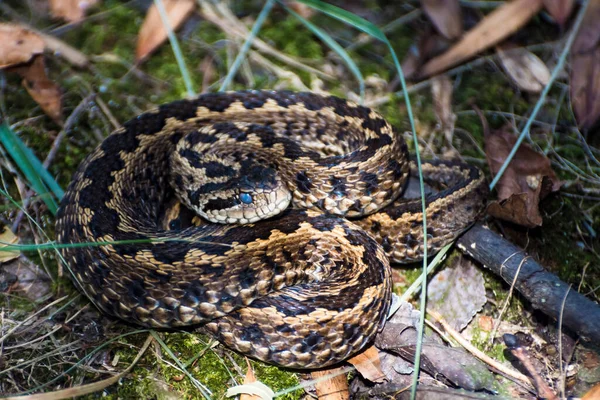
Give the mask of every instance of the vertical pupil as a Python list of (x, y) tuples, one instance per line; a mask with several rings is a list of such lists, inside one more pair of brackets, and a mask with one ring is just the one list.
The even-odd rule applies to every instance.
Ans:
[(246, 193), (241, 193), (240, 195), (240, 199), (243, 203), (247, 204), (252, 203), (252, 197), (250, 194)]

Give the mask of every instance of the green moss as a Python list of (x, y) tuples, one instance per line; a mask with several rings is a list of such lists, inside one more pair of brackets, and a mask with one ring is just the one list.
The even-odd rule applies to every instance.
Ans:
[[(290, 55), (302, 58), (317, 60), (322, 59), (323, 55), (323, 50), (322, 46), (309, 30), (294, 16), (289, 15), (283, 19), (273, 19), (270, 24), (264, 26), (260, 33), (260, 38), (268, 42), (275, 48)], [(315, 24), (319, 26), (317, 21)]]

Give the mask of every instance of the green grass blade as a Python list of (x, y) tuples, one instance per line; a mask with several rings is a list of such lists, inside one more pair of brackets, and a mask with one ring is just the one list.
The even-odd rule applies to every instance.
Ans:
[(32, 189), (38, 193), (52, 214), (56, 214), (58, 207), (56, 199), (61, 199), (64, 193), (56, 181), (54, 180), (34, 154), (6, 124), (0, 124), (0, 142), (7, 152), (15, 162), (24, 175)]
[(298, 0), (298, 2), (303, 3), (345, 23), (358, 29), (383, 42), (387, 43), (388, 40), (384, 33), (375, 25), (360, 17), (350, 12), (336, 6), (317, 0)]
[(324, 31), (304, 18), (282, 3), (285, 9), (299, 20), (314, 34), (341, 58), (355, 77), (359, 84), (361, 104), (364, 102), (365, 90), (365, 85), (362, 73), (345, 49), (340, 45)]

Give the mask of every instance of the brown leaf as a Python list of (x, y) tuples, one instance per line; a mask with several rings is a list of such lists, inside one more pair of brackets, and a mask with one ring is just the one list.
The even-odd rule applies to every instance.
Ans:
[(416, 44), (412, 44), (410, 51), (407, 52), (401, 64), (402, 70), (406, 79), (411, 79), (418, 74), (425, 61), (446, 50), (449, 46), (446, 39), (436, 33), (426, 30), (426, 33), (421, 34)]
[(0, 43), (3, 43), (0, 47), (0, 68), (5, 68), (28, 62), (36, 55), (43, 53), (44, 49), (44, 40), (37, 34), (18, 25), (14, 24), (0, 23)]
[(584, 129), (588, 129), (595, 125), (600, 117), (600, 26), (597, 22), (600, 18), (600, 0), (592, 0), (589, 4), (583, 22), (572, 47), (570, 76), (571, 82), (570, 91), (572, 107), (579, 126)]
[(55, 18), (60, 18), (70, 22), (78, 22), (82, 20), (87, 10), (98, 3), (98, 0), (50, 0), (50, 11)]
[(499, 48), (498, 53), (502, 66), (508, 75), (519, 88), (527, 92), (538, 93), (542, 91), (549, 81), (551, 76), (550, 72), (544, 62), (539, 59), (536, 55), (523, 48), (517, 48), (506, 50)]
[(572, 54), (582, 53), (593, 50), (597, 46), (600, 39), (600, 25), (598, 22), (600, 19), (600, 0), (590, 0), (581, 24), (580, 28), (574, 41), (571, 50)]
[[(535, 227), (542, 225), (542, 219), (538, 207), (539, 201), (551, 192), (559, 190), (561, 183), (552, 169), (549, 159), (543, 155), (536, 152), (527, 144), (522, 144), (519, 148), (513, 159), (499, 181), (497, 188), (499, 201), (492, 202), (488, 208), (488, 213), (496, 217), (528, 227)], [(516, 142), (516, 137), (510, 132), (508, 127), (485, 136), (485, 151), (489, 166), (494, 175), (498, 172)]]
[(571, 13), (574, 5), (575, 0), (544, 0), (544, 5), (547, 11), (558, 24), (562, 26), (564, 25)]
[[(311, 372), (311, 377), (317, 381), (315, 384), (318, 400), (346, 400), (350, 398), (347, 378), (345, 373), (336, 373), (341, 371), (341, 368), (315, 371)], [(326, 379), (319, 379), (332, 374), (336, 375)]]
[(455, 39), (461, 36), (463, 32), (461, 10), (458, 0), (420, 0), (425, 13), (429, 18), (441, 34), (448, 39)]
[[(139, 62), (143, 60), (167, 39), (167, 32), (164, 26), (157, 7), (154, 3), (149, 9), (143, 24), (139, 32), (136, 51), (136, 61)], [(192, 0), (163, 0), (164, 5), (168, 18), (171, 29), (175, 30), (179, 28), (195, 8), (195, 2)]]
[(434, 110), (442, 131), (449, 144), (451, 144), (455, 125), (456, 117), (452, 110), (452, 99), (453, 87), (452, 82), (448, 76), (444, 74), (440, 74), (432, 79), (432, 95), (434, 103)]
[(364, 378), (372, 382), (379, 383), (385, 381), (385, 376), (381, 369), (378, 351), (373, 345), (364, 351), (348, 360), (349, 363), (353, 365), (362, 376)]
[(489, 14), (477, 25), (472, 29), (466, 33), (458, 43), (445, 53), (431, 60), (423, 67), (420, 76), (424, 77), (440, 73), (448, 68), (474, 56), (483, 50), (492, 46), (513, 33), (528, 22), (532, 17), (538, 13), (542, 6), (542, 0), (515, 0), (504, 4)]
[(600, 399), (600, 384), (596, 384), (596, 385), (592, 387), (589, 391), (585, 393), (581, 400), (596, 400)]
[(310, 19), (316, 14), (316, 10), (313, 8), (305, 4), (301, 3), (297, 1), (288, 1), (287, 6), (304, 18), (306, 19)]
[(39, 55), (34, 58), (33, 63), (25, 65), (11, 68), (11, 71), (17, 72), (25, 79), (21, 82), (31, 96), (40, 106), (45, 113), (54, 120), (57, 124), (62, 125), (62, 114), (61, 91), (59, 87), (46, 76), (44, 57)]

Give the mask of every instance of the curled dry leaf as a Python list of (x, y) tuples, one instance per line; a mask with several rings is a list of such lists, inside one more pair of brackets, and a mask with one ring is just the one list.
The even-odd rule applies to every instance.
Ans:
[[(550, 161), (547, 157), (536, 152), (528, 144), (522, 144), (498, 183), (498, 200), (491, 203), (488, 207), (488, 213), (498, 218), (531, 228), (541, 226), (542, 220), (538, 207), (539, 201), (551, 192), (560, 190), (561, 183), (552, 169)], [(491, 134), (486, 134), (485, 141), (485, 151), (489, 166), (493, 174), (497, 174), (516, 142), (516, 138), (511, 132), (509, 127), (504, 128)]]
[(44, 40), (37, 34), (16, 24), (12, 24), (0, 23), (0, 43), (3, 43), (0, 47), (0, 68), (5, 68), (29, 62), (35, 55), (42, 54), (44, 50)]
[(591, 0), (572, 48), (571, 55), (571, 70), (570, 74), (571, 84), (571, 102), (578, 124), (581, 128), (588, 129), (595, 125), (600, 117), (600, 23), (600, 0)]
[[(157, 7), (154, 3), (149, 9), (138, 36), (136, 51), (136, 61), (140, 62), (150, 54), (167, 39), (167, 32), (164, 26)], [(179, 28), (183, 22), (187, 19), (196, 6), (194, 0), (162, 0), (166, 11), (171, 29), (175, 30)]]
[(572, 12), (575, 0), (544, 0), (544, 5), (549, 14), (550, 14), (559, 25), (563, 26)]
[(87, 10), (98, 3), (98, 0), (50, 0), (50, 11), (55, 18), (60, 18), (70, 22), (78, 22), (82, 20)]
[(458, 43), (445, 53), (431, 60), (423, 67), (420, 76), (424, 77), (437, 74), (459, 63), (472, 57), (482, 51), (494, 45), (503, 39), (507, 37), (526, 24), (532, 17), (538, 13), (542, 6), (542, 0), (515, 0), (510, 2), (505, 3), (489, 14), (477, 25), (472, 29), (463, 35), (462, 39)]
[(458, 0), (420, 0), (425, 13), (429, 18), (441, 34), (448, 39), (455, 39), (461, 36), (463, 31), (460, 5)]
[(499, 48), (498, 53), (502, 66), (507, 74), (518, 87), (525, 91), (535, 93), (540, 93), (550, 80), (551, 74), (545, 63), (534, 54), (523, 48), (518, 48), (506, 50)]
[(54, 82), (47, 77), (43, 55), (37, 55), (31, 64), (14, 67), (10, 70), (20, 74), (23, 78), (23, 85), (31, 96), (40, 106), (47, 115), (60, 125), (62, 125), (61, 90)]

